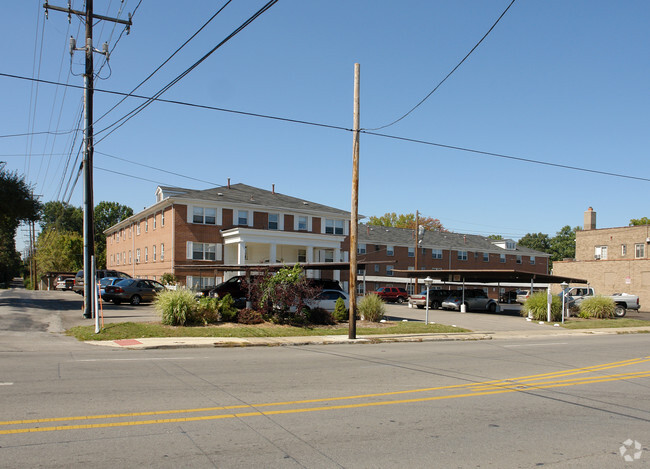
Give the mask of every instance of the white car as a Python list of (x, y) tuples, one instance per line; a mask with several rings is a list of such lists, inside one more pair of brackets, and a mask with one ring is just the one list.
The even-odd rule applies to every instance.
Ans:
[(338, 290), (324, 289), (313, 299), (305, 302), (307, 307), (311, 309), (317, 308), (321, 308), (329, 312), (333, 312), (335, 309), (336, 302), (339, 298), (343, 298), (345, 304), (345, 308), (349, 309), (349, 296), (345, 292)]

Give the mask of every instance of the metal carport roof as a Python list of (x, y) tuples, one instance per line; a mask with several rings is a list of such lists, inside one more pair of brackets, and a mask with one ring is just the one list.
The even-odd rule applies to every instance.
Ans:
[(584, 279), (518, 270), (497, 269), (492, 270), (400, 270), (395, 269), (393, 272), (403, 275), (410, 278), (417, 278), (419, 279), (428, 277), (448, 282), (478, 282), (483, 283), (506, 282), (513, 282), (528, 283), (532, 282), (553, 284), (565, 282), (570, 283), (582, 283), (587, 285), (588, 281)]

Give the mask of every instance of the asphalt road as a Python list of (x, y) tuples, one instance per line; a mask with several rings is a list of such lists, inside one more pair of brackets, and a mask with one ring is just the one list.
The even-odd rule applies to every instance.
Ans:
[[(650, 466), (650, 335), (643, 334), (456, 342), (397, 343), (365, 345), (161, 350), (138, 351), (92, 347), (61, 335), (52, 313), (42, 309), (37, 299), (19, 301), (0, 291), (0, 466), (5, 467), (312, 467), (486, 467), (509, 468), (545, 466), (583, 468)], [(626, 463), (623, 457), (637, 454), (639, 459)], [(20, 316), (29, 321), (21, 325)]]

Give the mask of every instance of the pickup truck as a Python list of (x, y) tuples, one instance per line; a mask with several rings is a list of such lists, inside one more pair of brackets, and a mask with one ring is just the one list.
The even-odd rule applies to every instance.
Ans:
[[(627, 309), (636, 310), (640, 309), (639, 297), (635, 295), (631, 295), (626, 293), (615, 293), (612, 295), (604, 295), (604, 296), (612, 299), (615, 304), (615, 311), (614, 313), (616, 317), (625, 317)], [(594, 289), (591, 287), (572, 287), (564, 290), (568, 302), (570, 306), (578, 306), (584, 299), (592, 297), (596, 295)]]

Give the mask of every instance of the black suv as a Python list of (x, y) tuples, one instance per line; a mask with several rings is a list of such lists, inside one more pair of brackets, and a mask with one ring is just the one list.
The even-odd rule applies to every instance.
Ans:
[[(131, 276), (123, 272), (107, 269), (102, 269), (100, 270), (96, 270), (96, 275), (98, 280), (105, 277), (131, 278)], [(84, 295), (84, 271), (80, 269), (75, 276), (74, 283), (72, 290), (76, 293)]]

